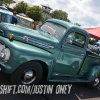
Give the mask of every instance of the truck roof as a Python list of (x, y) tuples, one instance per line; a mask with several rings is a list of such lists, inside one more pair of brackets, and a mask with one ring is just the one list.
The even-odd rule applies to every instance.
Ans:
[(35, 21), (31, 18), (26, 17), (22, 16), (21, 16), (17, 14), (16, 16), (23, 19), (30, 20), (28, 21), (33, 22)]
[(68, 28), (75, 26), (76, 28), (76, 26), (71, 23), (61, 20), (57, 19), (49, 19), (46, 21), (52, 21), (60, 24)]
[(9, 11), (0, 9), (0, 12), (6, 14), (13, 15), (13, 13)]
[(73, 28), (77, 28), (83, 31), (85, 32), (83, 33), (90, 37), (89, 33), (82, 28), (69, 22), (57, 19), (49, 19), (46, 21), (50, 21), (55, 22), (62, 25), (68, 29)]

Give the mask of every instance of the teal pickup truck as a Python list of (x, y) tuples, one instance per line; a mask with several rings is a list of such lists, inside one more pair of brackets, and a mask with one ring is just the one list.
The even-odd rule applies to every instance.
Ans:
[(9, 24), (10, 23), (5, 23), (1, 22), (0, 25), (0, 65), (1, 71), (7, 74), (11, 74), (11, 80), (13, 84), (23, 84), (25, 85), (38, 84), (40, 80), (44, 77), (45, 77), (47, 81), (52, 82), (87, 82), (89, 87), (94, 88), (98, 86), (100, 82), (100, 58), (98, 55), (94, 54), (89, 50), (88, 51), (89, 34), (84, 30), (79, 27), (67, 22), (55, 19), (49, 19), (37, 30), (28, 29), (21, 26)]

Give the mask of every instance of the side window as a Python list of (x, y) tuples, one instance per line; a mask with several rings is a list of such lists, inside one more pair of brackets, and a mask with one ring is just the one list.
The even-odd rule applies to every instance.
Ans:
[(7, 23), (11, 23), (12, 19), (12, 16), (11, 15), (7, 15)]
[(85, 36), (81, 34), (76, 32), (73, 32), (69, 34), (66, 40), (67, 43), (81, 47), (84, 47), (86, 39), (86, 36)]
[(28, 21), (24, 19), (16, 17), (18, 18), (18, 23), (28, 26), (30, 26), (31, 23)]
[(2, 14), (1, 21), (6, 22), (7, 18), (6, 20), (6, 15), (4, 14)]

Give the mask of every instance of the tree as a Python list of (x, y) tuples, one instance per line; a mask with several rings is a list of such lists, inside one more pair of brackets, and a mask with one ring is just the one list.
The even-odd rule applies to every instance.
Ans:
[(34, 6), (32, 7), (28, 7), (26, 13), (27, 15), (35, 21), (41, 21), (43, 17), (43, 13), (42, 8), (41, 8), (38, 6)]
[(10, 4), (12, 0), (0, 0), (0, 5), (5, 4), (6, 6), (10, 6), (8, 5)]
[(5, 5), (9, 7), (10, 4), (12, 0), (3, 0)]
[(89, 39), (89, 44), (93, 45), (95, 42), (99, 42), (97, 41), (99, 40), (92, 38)]
[(0, 6), (3, 4), (4, 0), (0, 0)]
[(79, 23), (74, 23), (74, 25), (81, 26)]
[(52, 18), (54, 18), (66, 21), (70, 22), (70, 20), (68, 18), (68, 14), (65, 12), (61, 10), (54, 10), (51, 15)]
[(45, 21), (48, 19), (52, 18), (51, 17), (50, 15), (44, 15), (42, 20)]
[(17, 4), (16, 5), (13, 9), (15, 11), (17, 11), (17, 13), (26, 13), (27, 7), (28, 7), (27, 3), (26, 3), (23, 1), (22, 1)]

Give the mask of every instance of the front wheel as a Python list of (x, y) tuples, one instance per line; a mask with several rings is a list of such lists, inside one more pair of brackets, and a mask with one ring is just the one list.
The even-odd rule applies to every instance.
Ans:
[(100, 76), (97, 77), (91, 82), (87, 84), (89, 88), (96, 88), (100, 83)]
[(35, 62), (28, 62), (26, 63), (21, 66), (12, 74), (11, 75), (11, 80), (13, 84), (19, 85), (19, 84), (23, 85), (27, 85), (38, 84), (41, 79), (43, 74), (43, 70), (41, 65), (39, 63)]

